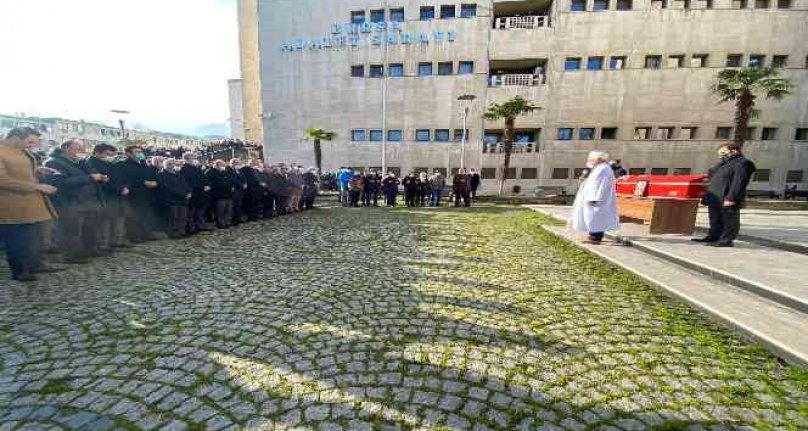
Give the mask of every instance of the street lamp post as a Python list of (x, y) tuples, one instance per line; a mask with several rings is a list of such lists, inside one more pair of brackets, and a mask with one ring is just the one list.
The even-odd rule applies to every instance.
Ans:
[(130, 114), (130, 112), (131, 111), (114, 109), (109, 111), (112, 113), (117, 114), (120, 116), (118, 120), (119, 125), (121, 130), (121, 136), (122, 140), (127, 138), (125, 126), (125, 121), (123, 116)]
[(467, 121), (471, 106), (476, 98), (476, 96), (470, 94), (460, 95), (457, 100), (463, 102), (469, 102), (467, 103), (463, 103), (463, 115), (461, 149), (460, 168), (465, 170), (465, 156), (466, 152), (467, 130)]

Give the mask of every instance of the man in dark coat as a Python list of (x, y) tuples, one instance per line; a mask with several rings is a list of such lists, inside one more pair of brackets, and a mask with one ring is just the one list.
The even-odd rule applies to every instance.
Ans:
[(108, 181), (100, 183), (104, 204), (100, 214), (98, 226), (99, 234), (99, 243), (102, 249), (127, 247), (125, 223), (125, 199), (129, 194), (129, 190), (126, 186), (125, 179), (116, 164), (117, 154), (117, 148), (109, 144), (101, 144), (94, 146), (92, 156), (85, 160), (84, 164), (89, 172), (98, 173), (106, 176)]
[(405, 195), (405, 203), (407, 207), (412, 207), (416, 206), (416, 195), (418, 190), (419, 184), (419, 180), (416, 178), (414, 173), (410, 173), (409, 175), (402, 180), (401, 185), (403, 186)]
[(188, 229), (189, 233), (195, 233), (201, 231), (209, 231), (214, 229), (206, 220), (206, 214), (211, 204), (210, 192), (211, 188), (209, 184), (208, 179), (201, 168), (201, 164), (196, 154), (191, 152), (187, 152), (183, 155), (184, 163), (180, 173), (192, 189), (192, 196), (190, 200), (189, 212)]
[(753, 173), (756, 169), (755, 165), (742, 155), (740, 147), (735, 144), (725, 144), (719, 148), (718, 153), (721, 159), (717, 165), (710, 169), (708, 173), (710, 180), (707, 194), (703, 197), (703, 204), (708, 206), (710, 226), (709, 232), (705, 238), (695, 239), (693, 241), (706, 243), (706, 245), (717, 247), (731, 247), (740, 230), (740, 210), (744, 203), (747, 187)]
[(460, 207), (461, 198), (465, 207), (471, 206), (470, 205), (469, 178), (464, 169), (458, 169), (457, 173), (453, 177), (453, 187), (454, 203), (455, 207)]
[(102, 206), (102, 194), (99, 184), (108, 181), (108, 177), (102, 174), (90, 172), (82, 164), (79, 154), (83, 152), (83, 143), (73, 140), (63, 142), (60, 147), (53, 149), (43, 166), (59, 172), (49, 177), (48, 181), (58, 189), (53, 201), (59, 216), (59, 244), (64, 256), (64, 263), (82, 264), (88, 263), (90, 257), (108, 255), (109, 251), (100, 251), (98, 237), (99, 230), (97, 224)]
[(251, 160), (248, 166), (244, 166), (240, 170), (246, 181), (247, 185), (247, 190), (245, 196), (245, 212), (249, 221), (257, 220), (264, 218), (263, 208), (264, 196), (268, 193), (266, 180), (262, 172), (261, 162), (258, 160)]
[(133, 243), (141, 243), (155, 238), (152, 213), (153, 207), (153, 196), (158, 184), (149, 167), (145, 163), (147, 157), (140, 146), (130, 146), (125, 148), (126, 159), (116, 165), (121, 173), (129, 192), (126, 208), (126, 230), (129, 241)]
[(468, 174), (468, 186), (470, 194), (470, 199), (476, 199), (476, 194), (481, 184), (481, 178), (479, 174), (472, 168)]
[(164, 168), (157, 174), (158, 190), (158, 201), (160, 206), (165, 209), (167, 232), (170, 238), (181, 238), (187, 235), (186, 231), (188, 218), (189, 202), (192, 194), (192, 190), (183, 177), (180, 172), (181, 168), (175, 159), (167, 159), (164, 163)]
[(319, 187), (319, 180), (315, 168), (310, 168), (307, 172), (303, 174), (302, 178), (303, 182), (303, 190), (304, 208), (307, 210), (313, 209), (315, 200), (317, 196)]
[(231, 175), (228, 171), (226, 162), (222, 160), (215, 160), (213, 168), (206, 173), (211, 189), (211, 197), (213, 198), (216, 223), (219, 229), (224, 229), (228, 228), (232, 225), (233, 217), (233, 197), (235, 190), (235, 184)]
[(291, 182), (287, 178), (281, 168), (276, 166), (271, 168), (268, 176), (269, 180), (270, 194), (274, 208), (274, 215), (277, 216), (284, 215), (289, 213), (289, 194), (291, 186)]
[(241, 170), (244, 166), (244, 162), (239, 159), (231, 159), (230, 164), (228, 168), (228, 172), (235, 187), (233, 193), (233, 216), (232, 225), (237, 225), (246, 221), (245, 205), (244, 205), (246, 193), (248, 188), (246, 177), (242, 174)]
[(384, 191), (386, 200), (386, 205), (389, 207), (395, 207), (397, 198), (400, 181), (396, 177), (394, 173), (390, 172), (386, 178), (382, 182), (382, 187)]

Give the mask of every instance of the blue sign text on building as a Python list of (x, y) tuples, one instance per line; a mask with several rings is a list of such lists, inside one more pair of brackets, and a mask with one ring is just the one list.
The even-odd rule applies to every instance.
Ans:
[(431, 32), (403, 32), (402, 23), (391, 21), (378, 23), (346, 24), (334, 23), (331, 27), (330, 34), (322, 37), (308, 38), (297, 38), (284, 41), (281, 46), (281, 50), (285, 52), (291, 52), (309, 50), (323, 50), (348, 47), (357, 48), (363, 45), (379, 46), (386, 45), (419, 45), (433, 43), (450, 43), (455, 41), (457, 33), (453, 30), (435, 30)]

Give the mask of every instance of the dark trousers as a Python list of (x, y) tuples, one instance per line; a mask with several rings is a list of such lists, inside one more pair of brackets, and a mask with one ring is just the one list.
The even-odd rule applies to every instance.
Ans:
[(101, 227), (99, 225), (101, 208), (85, 208), (63, 207), (58, 209), (59, 243), (60, 248), (66, 257), (73, 258), (90, 257), (98, 253), (99, 249), (99, 234)]
[(416, 196), (417, 192), (414, 190), (405, 190), (405, 202), (406, 206), (411, 207), (416, 205)]
[(270, 218), (278, 214), (279, 208), (275, 207), (278, 200), (278, 196), (268, 192), (262, 195), (262, 210), (264, 218)]
[(362, 192), (359, 190), (349, 190), (349, 206), (354, 207), (358, 207), (358, 204), (360, 196)]
[(230, 227), (232, 225), (233, 217), (233, 199), (219, 199), (215, 201), (214, 209), (216, 224), (218, 228), (222, 229)]
[(461, 199), (463, 201), (463, 205), (466, 207), (470, 206), (470, 199), (469, 190), (466, 188), (453, 188), (454, 202), (454, 206), (459, 207), (461, 203)]
[(592, 241), (597, 242), (601, 242), (604, 236), (604, 232), (590, 232), (589, 235), (589, 239)]
[(207, 213), (208, 207), (203, 205), (193, 203), (189, 206), (187, 221), (188, 219), (187, 228), (188, 233), (194, 233), (203, 230), (211, 230), (212, 228), (207, 220)]
[(427, 199), (427, 190), (417, 191), (417, 205), (422, 206), (422, 207), (426, 205)]
[(244, 208), (245, 192), (236, 191), (233, 196), (233, 213), (232, 222), (234, 225), (246, 221)]
[(177, 238), (184, 236), (186, 232), (189, 210), (188, 205), (170, 205), (167, 212), (168, 216), (167, 225), (168, 226), (167, 231), (170, 237)]
[(385, 192), (386, 200), (386, 205), (391, 207), (395, 207), (396, 205), (396, 201), (398, 193), (398, 191), (396, 190), (388, 190)]
[(42, 223), (32, 223), (30, 224), (0, 224), (0, 238), (5, 245), (6, 256), (9, 267), (14, 278), (24, 274), (30, 274), (34, 272), (41, 266), (40, 255), (40, 251), (42, 243)]
[(721, 243), (731, 243), (737, 238), (740, 228), (740, 209), (738, 205), (731, 207), (724, 207), (723, 203), (715, 202), (708, 203), (708, 210), (710, 227), (708, 237)]
[(251, 187), (247, 191), (244, 198), (244, 210), (249, 220), (256, 220), (264, 217), (263, 210), (264, 189), (262, 188)]

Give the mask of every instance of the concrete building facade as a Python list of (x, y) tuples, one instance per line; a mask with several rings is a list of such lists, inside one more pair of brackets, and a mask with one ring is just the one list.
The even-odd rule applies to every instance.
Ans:
[(244, 136), (246, 141), (256, 143), (263, 142), (263, 130), (261, 100), (260, 64), (258, 26), (258, 0), (238, 0), (237, 6), (240, 50), (240, 63), (242, 87), (244, 126)]
[(232, 79), (228, 81), (229, 107), (229, 136), (234, 139), (245, 140), (244, 108), (243, 95), (243, 81), (239, 79)]
[(257, 6), (261, 99), (265, 154), (272, 161), (312, 164), (312, 145), (302, 139), (305, 128), (316, 126), (338, 133), (334, 141), (323, 143), (323, 167), (381, 168), (383, 146), (387, 169), (400, 173), (457, 169), (460, 165), (463, 114), (466, 102), (457, 98), (472, 94), (464, 165), (482, 170), (485, 189), (496, 189), (502, 161), (501, 142), (504, 123), (483, 120), (484, 107), (520, 95), (543, 109), (516, 120), (517, 136), (507, 187), (519, 186), (524, 195), (538, 190), (575, 190), (577, 173), (590, 149), (606, 150), (634, 173), (702, 173), (716, 161), (716, 147), (732, 136), (733, 107), (711, 95), (710, 86), (721, 68), (748, 65), (776, 65), (796, 86), (792, 95), (779, 102), (759, 100), (760, 116), (754, 120), (745, 151), (760, 167), (750, 188), (780, 191), (786, 184), (808, 189), (808, 25), (808, 0), (524, 0), (520, 1), (426, 0), (259, 0)]

